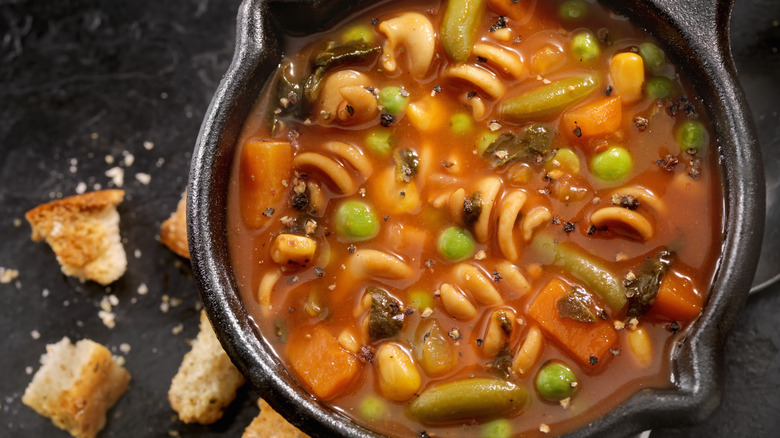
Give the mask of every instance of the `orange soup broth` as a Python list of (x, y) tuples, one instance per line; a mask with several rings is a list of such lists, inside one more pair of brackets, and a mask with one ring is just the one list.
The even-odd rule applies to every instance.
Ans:
[[(524, 125), (502, 120), (498, 112), (500, 102), (547, 82), (585, 72), (598, 74), (604, 89), (609, 82), (606, 71), (612, 55), (651, 39), (624, 19), (589, 4), (591, 13), (584, 26), (612, 41), (595, 63), (587, 64), (566, 55), (555, 70), (542, 76), (532, 73), (513, 81), (504, 76), (508, 94), (495, 101), (481, 93), (489, 112), (466, 134), (454, 134), (448, 121), (451, 114), (471, 112), (461, 97), (471, 86), (437, 77), (449, 61), (439, 42), (428, 77), (415, 81), (406, 68), (408, 60), (400, 55), (399, 68), (393, 75), (382, 70), (378, 60), (369, 65), (344, 66), (368, 74), (374, 87), (397, 86), (407, 89), (411, 103), (430, 95), (445, 108), (445, 121), (434, 132), (419, 132), (403, 114), (388, 128), (398, 140), (396, 148), (410, 148), (420, 155), (420, 173), (412, 180), (419, 195), (420, 205), (407, 213), (397, 213), (397, 203), (409, 202), (400, 192), (392, 203), (376, 195), (388, 187), (376, 177), (395, 168), (393, 157), (372, 155), (364, 146), (368, 129), (379, 127), (376, 121), (353, 127), (326, 126), (312, 116), (312, 124), (295, 124), (294, 152), (321, 151), (325, 141), (340, 141), (359, 146), (370, 159), (374, 171), (357, 193), (342, 196), (327, 183), (321, 184), (328, 201), (326, 210), (316, 213), (318, 250), (313, 261), (300, 269), (285, 271), (273, 290), (271, 315), (264, 317), (255, 295), (262, 277), (274, 263), (269, 253), (274, 237), (284, 228), (279, 219), (300, 214), (287, 203), (277, 206), (270, 226), (260, 230), (248, 228), (241, 220), (238, 170), (241, 146), (248, 141), (272, 138), (267, 121), (271, 86), (267, 86), (240, 134), (229, 194), (228, 241), (235, 274), (246, 307), (283, 364), (289, 366), (285, 340), (310, 334), (315, 326), (323, 326), (336, 337), (347, 326), (360, 333), (365, 312), (358, 311), (366, 286), (380, 286), (408, 307), (412, 291), (428, 292), (434, 300), (432, 314), (423, 319), (419, 311), (407, 316), (398, 341), (411, 349), (418, 324), (435, 318), (446, 332), (456, 327), (463, 337), (452, 343), (458, 356), (455, 368), (443, 376), (427, 377), (423, 371), (419, 393), (439, 382), (478, 376), (496, 376), (489, 357), (483, 355), (476, 341), (484, 336), (488, 317), (496, 307), (480, 306), (477, 318), (466, 322), (453, 319), (433, 295), (443, 282), (452, 282), (452, 264), (435, 250), (439, 232), (456, 223), (448, 213), (431, 205), (430, 200), (461, 186), (469, 193), (484, 176), (496, 175), (504, 182), (499, 197), (513, 189), (521, 189), (529, 195), (527, 206), (545, 205), (560, 222), (543, 225), (543, 229), (560, 242), (572, 242), (598, 258), (621, 278), (665, 247), (676, 253), (674, 271), (690, 279), (700, 297), (708, 294), (721, 244), (723, 206), (714, 140), (702, 158), (701, 177), (692, 180), (683, 159), (672, 173), (655, 164), (662, 156), (679, 153), (673, 131), (684, 118), (668, 116), (666, 108), (672, 101), (646, 98), (624, 107), (620, 131), (590, 141), (574, 137), (559, 115), (540, 121), (555, 128), (552, 149), (570, 147), (580, 159), (580, 173), (571, 183), (585, 194), (579, 199), (560, 199), (543, 166), (514, 163), (496, 169), (476, 151), (478, 143), (487, 134), (490, 121), (498, 121), (498, 133), (515, 131)], [(642, 388), (670, 387), (673, 383), (672, 353), (686, 332), (670, 333), (666, 319), (651, 313), (640, 320), (651, 339), (654, 350), (650, 366), (640, 367), (628, 349), (627, 330), (619, 330), (619, 354), (606, 358), (596, 367), (583, 367), (549, 340), (532, 371), (509, 379), (527, 388), (533, 397), (529, 406), (512, 420), (512, 433), (541, 437), (540, 424), (547, 424), (556, 435), (593, 421)], [(430, 436), (474, 436), (482, 426), (474, 421), (454, 425), (434, 426), (417, 424), (403, 413), (407, 403), (386, 401), (383, 417), (370, 421), (361, 416), (359, 404), (367, 395), (378, 394), (375, 364), (361, 362), (359, 374), (346, 390), (326, 402), (336, 410), (378, 432), (395, 436), (419, 436), (424, 429)], [(588, 235), (590, 213), (610, 202), (614, 191), (629, 184), (646, 188), (662, 199), (667, 214), (652, 214), (655, 235), (644, 243), (611, 230)], [(520, 42), (499, 42), (519, 54), (529, 68), (534, 54), (544, 45), (559, 47), (567, 53), (572, 33), (581, 26), (558, 24), (558, 2), (520, 2), (530, 6), (527, 19), (507, 23)], [(537, 262), (533, 249), (521, 243), (521, 258), (515, 263), (528, 278), (532, 290), (520, 295), (505, 280), (494, 283), (506, 302), (501, 307), (513, 309), (521, 322), (510, 338), (510, 351), (518, 351), (531, 323), (525, 320), (525, 310), (548, 280), (558, 277), (575, 286), (582, 283), (558, 267), (542, 266), (540, 271), (530, 270)], [(349, 243), (337, 238), (330, 222), (335, 207), (345, 198), (362, 200), (373, 207), (381, 225), (378, 236), (365, 242)], [(407, 280), (355, 280), (346, 269), (351, 249), (376, 249), (395, 254), (413, 268), (415, 274)], [(535, 395), (533, 377), (546, 360), (558, 359), (568, 364), (579, 378), (579, 387), (567, 410)], [(632, 153), (635, 168), (621, 185), (603, 183), (591, 174), (586, 163), (606, 144), (621, 144)], [(443, 4), (414, 2), (385, 3), (344, 21), (369, 25), (373, 17), (380, 22), (410, 8), (426, 15), (438, 30)], [(494, 230), (489, 241), (476, 247), (486, 254), (483, 260), (466, 259), (490, 276), (502, 258)], [(300, 38), (287, 37), (285, 53), (289, 58), (312, 42), (326, 38), (339, 39), (339, 30)], [(487, 9), (478, 39), (496, 41), (489, 29), (499, 14)], [(314, 299), (324, 311), (312, 318), (305, 308)], [(650, 120), (647, 129), (641, 132), (633, 124), (638, 115)], [(604, 97), (604, 92), (597, 92), (579, 106)], [(564, 222), (576, 224), (573, 232), (563, 232)], [(684, 83), (684, 95), (692, 96), (690, 85)], [(620, 320), (625, 314), (614, 314), (610, 318)], [(377, 43), (385, 41), (377, 32)], [(284, 129), (280, 140), (288, 140)], [(324, 269), (319, 277), (314, 268)]]

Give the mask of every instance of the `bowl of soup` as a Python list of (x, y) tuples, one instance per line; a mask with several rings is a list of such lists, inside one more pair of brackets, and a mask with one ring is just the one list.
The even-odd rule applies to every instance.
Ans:
[(365, 3), (269, 2), (248, 0), (241, 6), (237, 53), (204, 121), (191, 170), (188, 211), (192, 259), (205, 307), (227, 352), (263, 398), (308, 434), (326, 436), (463, 436), (624, 435), (651, 427), (682, 424), (704, 417), (717, 406), (722, 342), (746, 295), (755, 268), (763, 223), (763, 182), (756, 142), (726, 49), (705, 35), (718, 31), (706, 18), (723, 19), (723, 5), (699, 16), (663, 2), (606, 6), (584, 1), (467, 0)]

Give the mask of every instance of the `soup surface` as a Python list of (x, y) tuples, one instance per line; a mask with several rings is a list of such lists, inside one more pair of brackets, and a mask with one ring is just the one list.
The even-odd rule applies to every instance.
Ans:
[(623, 18), (587, 1), (426, 0), (381, 3), (325, 33), (286, 40), (286, 56), (246, 122), (238, 145), (229, 193), (228, 234), (231, 256), (243, 299), (266, 340), (302, 386), (337, 411), (374, 430), (391, 436), (530, 436), (563, 433), (595, 419), (642, 388), (673, 385), (673, 354), (706, 300), (721, 245), (723, 206), (716, 152), (702, 105), (654, 40)]

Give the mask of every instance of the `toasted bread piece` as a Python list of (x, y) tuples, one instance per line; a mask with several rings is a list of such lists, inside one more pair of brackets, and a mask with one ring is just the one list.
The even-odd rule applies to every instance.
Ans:
[(216, 337), (205, 313), (201, 312), (199, 333), (193, 342), (191, 351), (186, 353), (177, 373), (172, 380), (168, 395), (170, 405), (178, 413), (180, 420), (186, 423), (210, 424), (220, 419), (228, 406), (233, 400), (239, 387), (243, 386), (245, 379), (232, 363)]
[(160, 232), (160, 242), (177, 254), (185, 258), (190, 259), (187, 234), (186, 213), (186, 191), (178, 203), (176, 211), (166, 220), (162, 224)]
[(85, 338), (72, 345), (69, 338), (65, 337), (55, 344), (46, 345), (47, 352), (40, 359), (42, 365), (25, 391), (21, 401), (44, 416), (50, 418), (56, 426), (67, 431), (76, 438), (93, 438), (104, 427), (106, 420), (106, 413), (126, 390), (130, 379), (129, 373), (114, 361), (109, 350), (105, 347)]
[(260, 412), (247, 427), (243, 433), (242, 438), (308, 438), (308, 436), (291, 424), (269, 406), (261, 397), (258, 401)]
[(39, 206), (27, 212), (25, 216), (32, 228), (32, 239), (37, 242), (44, 238), (55, 253), (64, 273), (82, 280), (93, 280), (103, 285), (107, 285), (115, 281), (124, 274), (127, 264), (126, 254), (120, 239), (119, 226), (119, 216), (116, 207), (124, 198), (124, 190), (102, 190), (57, 200)]

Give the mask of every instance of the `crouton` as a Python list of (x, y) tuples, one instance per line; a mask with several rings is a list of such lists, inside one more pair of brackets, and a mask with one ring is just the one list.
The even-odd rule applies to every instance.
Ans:
[(67, 431), (75, 438), (93, 438), (106, 424), (106, 413), (117, 401), (126, 390), (130, 379), (129, 373), (114, 361), (109, 350), (105, 347), (85, 338), (72, 345), (69, 338), (65, 337), (55, 344), (47, 345), (46, 352), (40, 359), (42, 365), (26, 389), (22, 399), (23, 403), (49, 419), (58, 427)]
[(185, 258), (190, 259), (187, 235), (186, 212), (186, 191), (178, 203), (176, 211), (166, 220), (162, 224), (160, 232), (160, 242), (177, 254)]
[(178, 414), (181, 421), (187, 423), (210, 424), (220, 419), (228, 406), (233, 400), (239, 387), (243, 385), (245, 380), (224, 351), (215, 334), (206, 316), (205, 312), (201, 312), (199, 333), (193, 342), (191, 351), (186, 353), (177, 373), (172, 380), (168, 395), (170, 405)]
[(245, 430), (241, 438), (308, 438), (308, 436), (286, 421), (281, 415), (276, 412), (261, 398), (258, 401), (260, 412)]
[(32, 228), (32, 240), (37, 242), (44, 239), (54, 251), (63, 273), (83, 280), (93, 280), (103, 285), (107, 285), (119, 279), (125, 272), (127, 265), (126, 253), (120, 239), (119, 226), (119, 215), (115, 207), (123, 200), (124, 190), (102, 190), (57, 200), (39, 206), (27, 212), (25, 216)]

